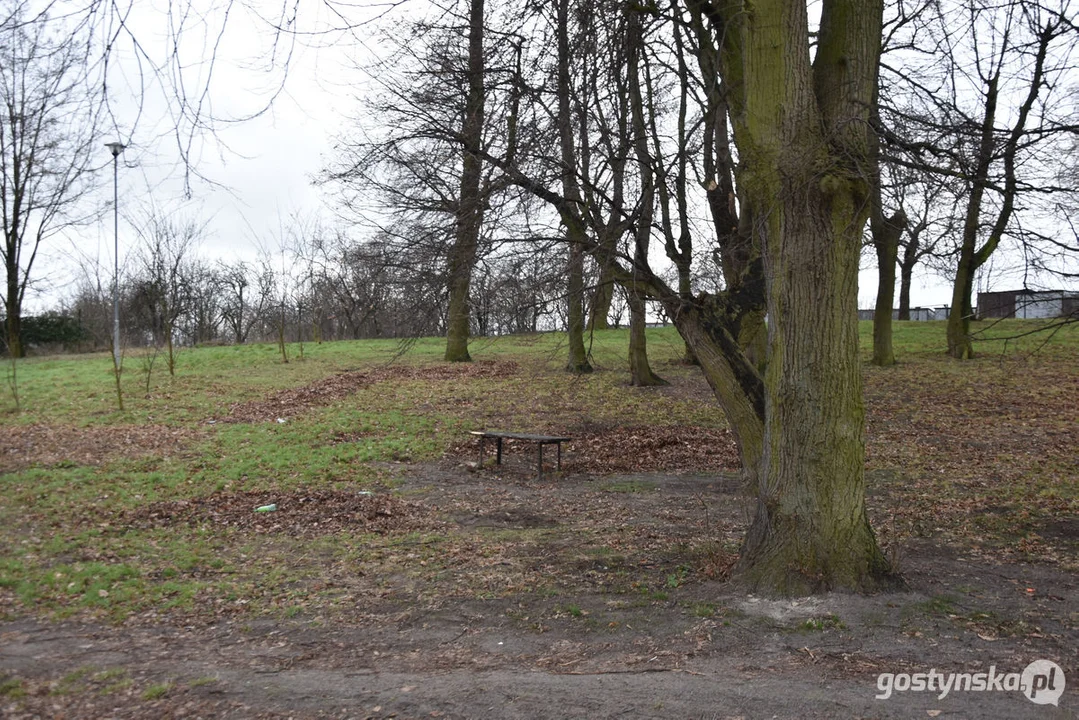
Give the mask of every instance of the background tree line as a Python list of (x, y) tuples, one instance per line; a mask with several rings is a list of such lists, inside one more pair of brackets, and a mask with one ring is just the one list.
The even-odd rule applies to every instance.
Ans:
[[(266, 342), (310, 342), (378, 338), (409, 338), (446, 334), (447, 272), (438, 256), (417, 252), (404, 253), (387, 241), (353, 242), (337, 231), (306, 238), (303, 244), (263, 253), (253, 261), (207, 259), (201, 245), (209, 229), (196, 221), (172, 218), (146, 219), (140, 242), (122, 268), (119, 291), (123, 347), (130, 348)], [(486, 336), (565, 329), (565, 313), (560, 311), (564, 290), (561, 268), (541, 252), (487, 254), (477, 266), (469, 298), (471, 335)], [(62, 302), (44, 313), (23, 317), (19, 328), (23, 348), (32, 352), (84, 352), (108, 350), (112, 341), (112, 269), (85, 258), (71, 290)], [(0, 339), (0, 348), (7, 349), (5, 337)]]

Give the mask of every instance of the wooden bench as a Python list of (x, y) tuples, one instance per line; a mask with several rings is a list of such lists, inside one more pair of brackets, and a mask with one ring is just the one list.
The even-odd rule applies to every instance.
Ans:
[(543, 449), (545, 445), (555, 445), (557, 449), (557, 468), (561, 472), (561, 443), (571, 441), (570, 437), (540, 435), (524, 433), (497, 431), (473, 431), (469, 433), (480, 438), (480, 468), (483, 463), (486, 439), (494, 439), (496, 443), (496, 464), (500, 465), (502, 460), (502, 443), (504, 439), (517, 440), (537, 443), (537, 457), (538, 479), (543, 480)]

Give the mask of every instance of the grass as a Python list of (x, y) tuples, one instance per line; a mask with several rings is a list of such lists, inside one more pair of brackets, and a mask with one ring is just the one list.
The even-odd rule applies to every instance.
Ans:
[(15, 678), (4, 678), (0, 680), (0, 697), (5, 697), (11, 699), (17, 699), (25, 696), (25, 690), (23, 686), (23, 682), (19, 679)]
[[(225, 525), (174, 525), (165, 530), (128, 526), (123, 518), (151, 503), (201, 499), (215, 492), (262, 491), (281, 493), (333, 489), (393, 492), (399, 483), (395, 466), (437, 460), (475, 426), (527, 427), (689, 425), (720, 429), (727, 425), (716, 402), (652, 389), (626, 388), (625, 330), (596, 332), (591, 345), (596, 373), (575, 378), (564, 374), (565, 336), (554, 334), (475, 340), (470, 348), (474, 359), (517, 362), (520, 372), (494, 377), (382, 381), (279, 422), (221, 423), (231, 406), (311, 383), (346, 370), (376, 371), (390, 363), (441, 367), (442, 340), (418, 339), (402, 357), (400, 344), (392, 340), (306, 344), (303, 358), (282, 364), (275, 345), (183, 349), (175, 378), (157, 369), (147, 395), (135, 353), (129, 353), (124, 378), (126, 410), (116, 411), (109, 357), (102, 355), (33, 358), (19, 362), (21, 412), (0, 414), (0, 430), (54, 429), (57, 449), (53, 460), (19, 465), (0, 477), (0, 583), (0, 615), (38, 614), (123, 621), (133, 616), (264, 615), (303, 617), (350, 611), (390, 598), (429, 598), (439, 593), (491, 599), (526, 593), (564, 597), (583, 586), (636, 593), (646, 602), (666, 602), (689, 586), (722, 575), (737, 547), (727, 538), (687, 547), (637, 548), (611, 528), (590, 529), (560, 515), (560, 527), (519, 529), (455, 527), (396, 536), (346, 532), (312, 537), (253, 536)], [(943, 532), (988, 551), (1067, 560), (1070, 541), (1046, 535), (1053, 519), (1074, 515), (1079, 499), (1075, 454), (1053, 449), (1076, 431), (1072, 404), (1079, 353), (1079, 325), (1063, 329), (1046, 344), (1044, 335), (1008, 339), (1032, 328), (1031, 321), (1008, 321), (983, 328), (978, 360), (960, 364), (943, 356), (944, 323), (895, 323), (896, 368), (865, 367), (870, 434), (871, 511), (884, 539)], [(649, 330), (650, 358), (658, 374), (684, 381), (700, 371), (679, 364), (683, 343), (671, 328)], [(179, 433), (175, 439), (138, 453), (120, 441), (88, 460), (89, 444), (133, 428)], [(619, 568), (590, 575), (541, 569), (549, 557), (604, 559)], [(986, 421), (1003, 416), (1041, 448), (1035, 453), (986, 433)], [(647, 480), (619, 480), (595, 485), (601, 495), (654, 495), (658, 486)], [(870, 324), (861, 323), (862, 358), (870, 357)], [(401, 497), (422, 499), (438, 492), (437, 482)], [(667, 563), (637, 565), (642, 552), (660, 553)], [(692, 613), (708, 618), (716, 609), (699, 603)], [(571, 617), (580, 605), (562, 602)]]
[(143, 700), (153, 700), (161, 698), (167, 695), (172, 688), (172, 683), (156, 683), (149, 686), (142, 692), (141, 696)]

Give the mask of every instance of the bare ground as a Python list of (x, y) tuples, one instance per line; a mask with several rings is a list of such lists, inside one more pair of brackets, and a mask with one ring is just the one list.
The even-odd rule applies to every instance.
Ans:
[[(708, 555), (671, 549), (670, 538), (699, 536), (704, 522), (718, 528), (717, 546), (734, 541), (745, 521), (738, 484), (730, 475), (640, 473), (599, 477), (575, 473), (537, 483), (526, 459), (510, 457), (507, 468), (469, 472), (456, 463), (400, 467), (407, 503), (351, 499), (339, 523), (436, 516), (474, 533), (538, 531), (537, 537), (486, 560), (456, 558), (441, 593), (397, 593), (358, 604), (355, 613), (328, 621), (321, 617), (108, 626), (22, 619), (0, 625), (0, 689), (21, 681), (19, 693), (0, 694), (0, 716), (7, 718), (398, 718), (555, 717), (756, 718), (911, 717), (1044, 718), (1077, 717), (1079, 676), (1079, 582), (1051, 563), (993, 562), (933, 536), (906, 539), (897, 553), (909, 590), (875, 597), (831, 594), (794, 601), (765, 600), (747, 595), (723, 581), (723, 550)], [(1016, 692), (897, 693), (887, 700), (875, 700), (880, 672), (1018, 672), (1038, 657), (1055, 660), (1072, 684), (1058, 707), (1035, 705)], [(502, 583), (539, 576), (551, 578), (553, 590), (453, 594), (454, 575), (473, 579), (494, 563)], [(144, 522), (220, 522), (190, 505), (154, 508)], [(572, 547), (575, 533), (586, 529), (616, 551), (614, 555), (583, 556)], [(651, 591), (619, 587), (621, 577), (654, 577)], [(274, 523), (311, 518), (283, 510)]]

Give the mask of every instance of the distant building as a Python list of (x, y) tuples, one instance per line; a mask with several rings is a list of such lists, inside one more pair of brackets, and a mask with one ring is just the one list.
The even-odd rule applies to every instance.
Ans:
[[(948, 305), (941, 307), (915, 307), (909, 309), (909, 317), (910, 321), (923, 321), (946, 320), (949, 309)], [(869, 309), (860, 309), (858, 312), (859, 320), (873, 320), (875, 311), (871, 308)], [(898, 320), (899, 311), (896, 308), (892, 313), (892, 320)]]
[(1025, 319), (1062, 317), (1075, 314), (1079, 305), (1079, 292), (1062, 290), (1040, 291), (1023, 289), (1016, 290), (978, 293), (977, 316), (981, 318), (1016, 318)]

